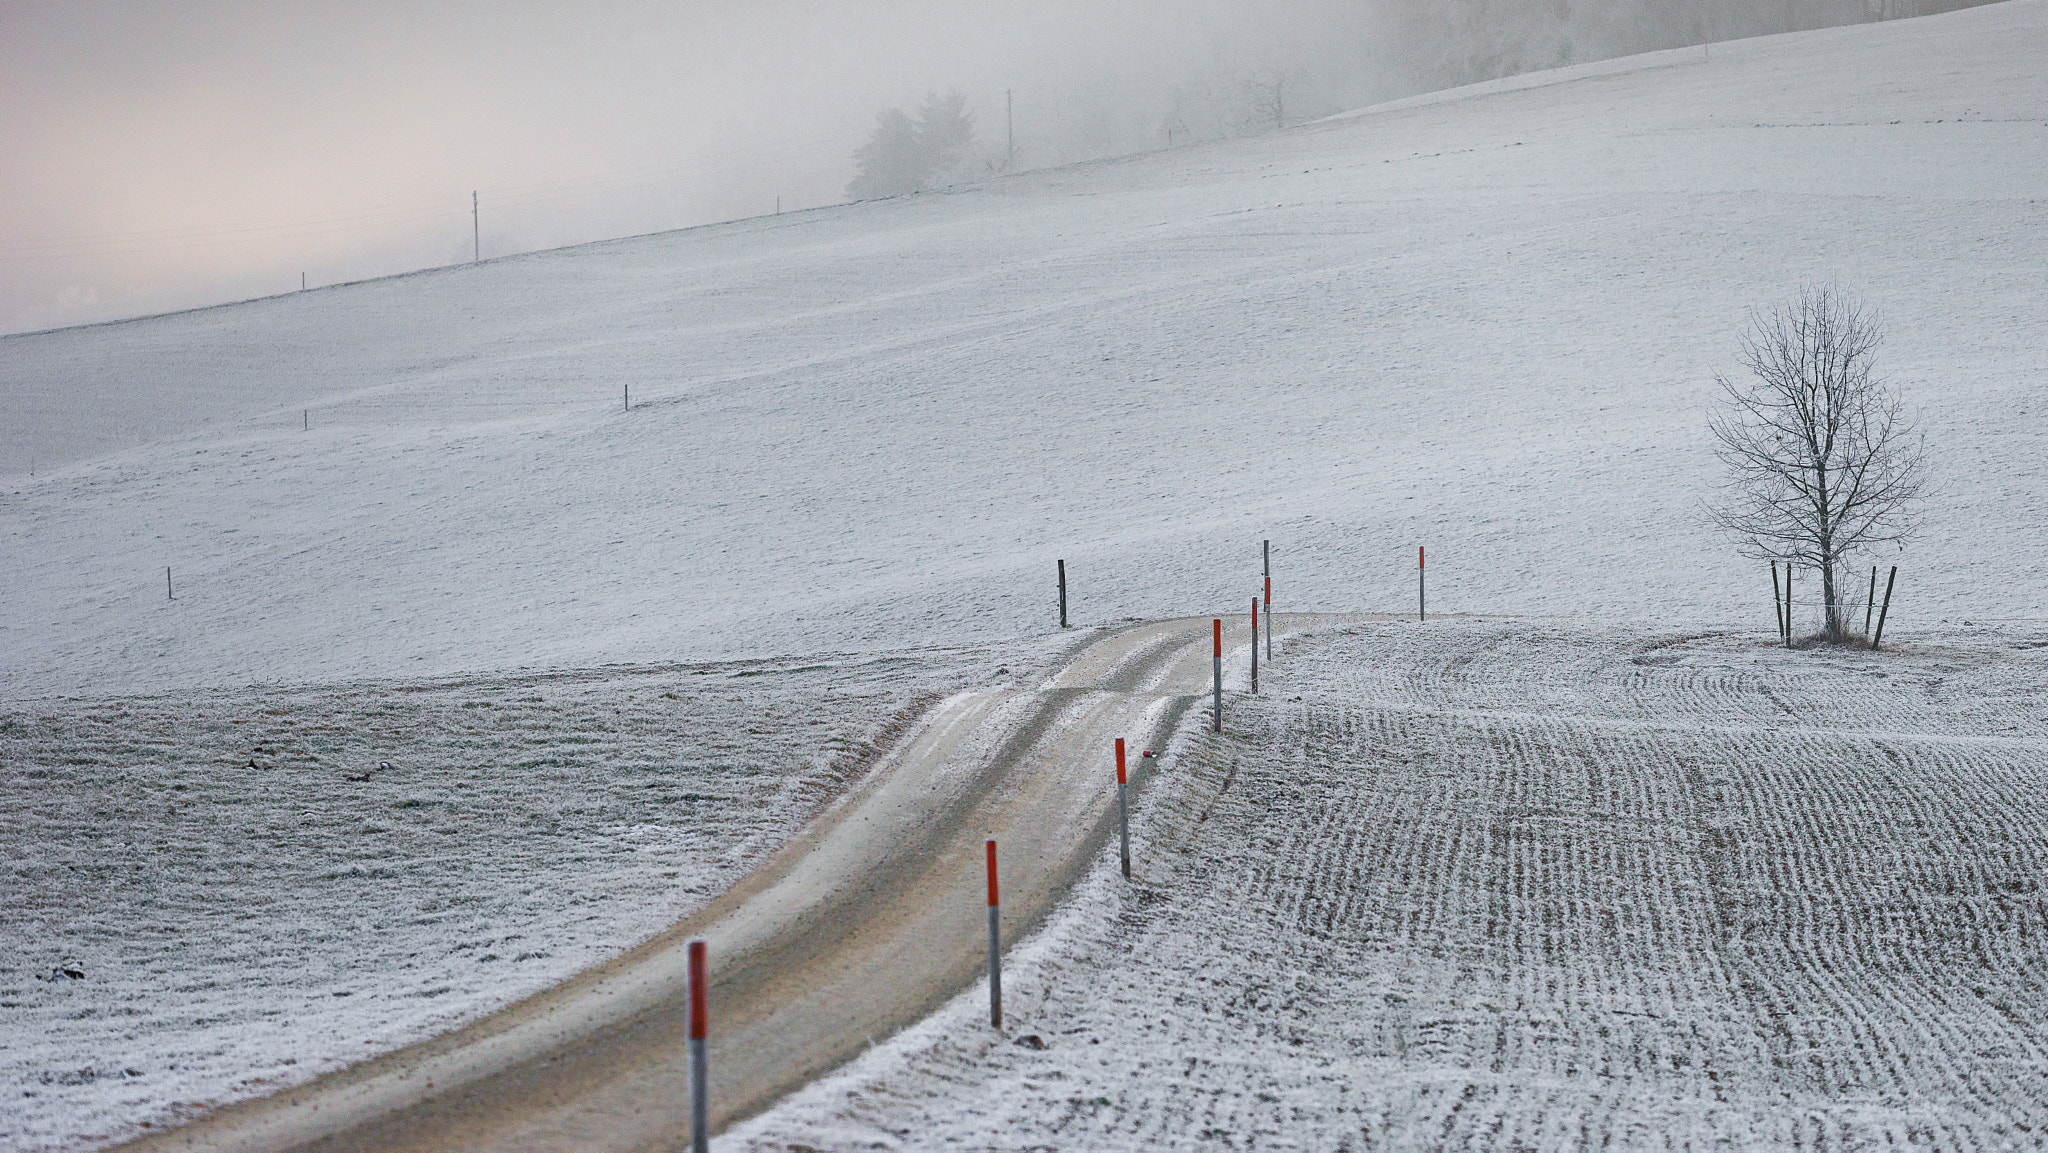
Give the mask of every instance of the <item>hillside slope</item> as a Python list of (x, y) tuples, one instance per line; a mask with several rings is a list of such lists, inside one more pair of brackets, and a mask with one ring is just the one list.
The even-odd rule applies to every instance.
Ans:
[(1052, 561), (1067, 558), (1080, 620), (1230, 608), (1251, 593), (1259, 539), (1275, 540), (1283, 607), (1385, 609), (1408, 603), (1414, 545), (1431, 545), (1435, 602), (1445, 609), (1765, 623), (1761, 570), (1739, 562), (1698, 516), (1714, 472), (1700, 417), (1747, 309), (1832, 275), (1886, 318), (1884, 368), (1923, 416), (1940, 489), (1920, 545), (1905, 553), (1897, 629), (1953, 615), (2048, 616), (2040, 582), (2048, 273), (2048, 2), (2018, 1), (1941, 16), (1747, 41), (1566, 70), (1388, 106), (1261, 138), (1028, 175), (959, 190), (577, 248), (130, 323), (0, 339), (4, 467), (0, 693), (14, 696), (833, 650), (1011, 636), (1052, 626)]

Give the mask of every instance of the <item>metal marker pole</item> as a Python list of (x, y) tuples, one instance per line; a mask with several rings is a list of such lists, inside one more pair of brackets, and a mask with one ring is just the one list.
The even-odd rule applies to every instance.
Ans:
[(1126, 760), (1125, 740), (1117, 737), (1115, 744), (1121, 859), (1123, 876), (1128, 880), (1131, 875), (1131, 860), (1128, 829)]
[(997, 842), (990, 838), (986, 843), (988, 951), (988, 961), (990, 1000), (990, 1019), (992, 1027), (1000, 1029), (1002, 1024), (1000, 948), (1000, 909), (997, 867)]
[[(1267, 616), (1266, 627), (1266, 656), (1269, 664), (1273, 658), (1272, 645), (1271, 593), (1270, 553), (1270, 539), (1263, 542), (1262, 554), (1264, 569), (1264, 582), (1263, 591)], [(1258, 640), (1255, 635), (1255, 645)]]
[(1873, 565), (1870, 578), (1869, 588), (1866, 598), (1866, 621), (1865, 630), (1867, 636), (1870, 632), (1872, 611), (1875, 604), (1875, 584), (1877, 572), (1877, 567)]
[(1213, 620), (1214, 650), (1213, 660), (1214, 680), (1214, 730), (1220, 733), (1222, 729), (1223, 685), (1222, 662), (1222, 621), (1218, 618)]
[(1063, 630), (1068, 627), (1067, 592), (1067, 586), (1064, 559), (1059, 559), (1058, 564), (1058, 583), (1060, 618), (1060, 626)]
[(1250, 679), (1251, 691), (1255, 696), (1258, 691), (1259, 627), (1259, 597), (1253, 596), (1251, 604), (1251, 618), (1252, 640), (1250, 660)]
[(688, 951), (689, 990), (688, 1045), (690, 1076), (692, 1147), (693, 1153), (708, 1153), (710, 1145), (710, 1129), (708, 1117), (708, 1059), (707, 1055), (708, 1009), (706, 946), (702, 940), (689, 942)]

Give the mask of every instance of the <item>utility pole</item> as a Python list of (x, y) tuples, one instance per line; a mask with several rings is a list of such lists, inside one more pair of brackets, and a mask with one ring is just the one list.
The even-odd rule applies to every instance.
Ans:
[(472, 208), (473, 216), (473, 263), (480, 262), (480, 219), (478, 205), (478, 193), (473, 190), (472, 198), (473, 202)]
[(1006, 171), (1014, 167), (1014, 130), (1013, 97), (1012, 90), (1006, 88), (1006, 126), (1007, 138)]

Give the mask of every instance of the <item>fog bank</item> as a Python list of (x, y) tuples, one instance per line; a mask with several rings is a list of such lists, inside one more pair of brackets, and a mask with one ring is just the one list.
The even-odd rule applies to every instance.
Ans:
[(976, 138), (950, 177), (1044, 166), (1259, 131), (1402, 95), (1534, 69), (1678, 45), (1913, 14), (1900, 0), (1557, 0), (1540, 6), (1495, 0), (1307, 0), (1269, 5), (1141, 0), (1109, 8), (1067, 0), (983, 4), (812, 2), (623, 3), (592, 10), (545, 5), (230, 2), (196, 7), (89, 0), (0, 8), (0, 204), (0, 330), (19, 331), (192, 306), (596, 239), (839, 202), (879, 109), (915, 107), (929, 92), (960, 89), (976, 119)]

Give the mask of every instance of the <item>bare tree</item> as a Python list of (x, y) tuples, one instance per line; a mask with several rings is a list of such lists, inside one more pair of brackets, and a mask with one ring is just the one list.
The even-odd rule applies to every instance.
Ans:
[(1726, 403), (1708, 419), (1728, 474), (1727, 502), (1712, 511), (1717, 523), (1740, 536), (1745, 556), (1798, 562), (1821, 572), (1828, 639), (1839, 641), (1847, 635), (1845, 607), (1838, 592), (1843, 558), (1853, 550), (1907, 539), (1914, 527), (1906, 508), (1923, 490), (1924, 445), (1904, 416), (1896, 393), (1872, 375), (1873, 355), (1882, 338), (1873, 319), (1854, 300), (1830, 285), (1806, 288), (1796, 303), (1753, 315), (1741, 345), (1741, 359), (1753, 379), (1738, 382), (1717, 376)]

